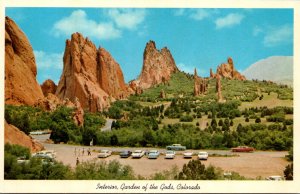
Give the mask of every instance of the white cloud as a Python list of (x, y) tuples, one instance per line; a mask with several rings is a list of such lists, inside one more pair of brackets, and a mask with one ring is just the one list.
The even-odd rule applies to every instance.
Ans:
[(208, 18), (214, 14), (219, 13), (215, 10), (211, 9), (205, 9), (199, 8), (201, 9), (196, 9), (192, 8), (194, 9), (175, 9), (174, 14), (176, 16), (186, 16), (192, 19), (200, 21), (201, 20)]
[(53, 32), (55, 36), (65, 35), (70, 36), (72, 33), (79, 32), (87, 36), (93, 37), (99, 39), (112, 39), (121, 37), (121, 31), (115, 27), (113, 23), (111, 22), (97, 22), (93, 20), (88, 19), (87, 14), (82, 10), (77, 10), (72, 12), (70, 16), (64, 18), (56, 22), (53, 27)]
[(210, 14), (209, 10), (205, 9), (195, 9), (190, 13), (190, 17), (193, 19), (198, 20), (202, 20), (210, 16), (211, 12)]
[(255, 26), (253, 30), (253, 35), (256, 36), (264, 31), (260, 28), (261, 27)]
[(226, 27), (229, 27), (240, 24), (243, 19), (244, 19), (244, 15), (236, 13), (231, 13), (226, 16), (221, 18), (218, 18), (215, 20), (216, 28), (219, 29)]
[(286, 25), (274, 27), (272, 27), (267, 30), (266, 29), (265, 36), (263, 42), (263, 44), (267, 47), (277, 46), (278, 45), (292, 42), (293, 40), (293, 27), (290, 25), (286, 24)]
[(35, 58), (36, 60), (37, 68), (39, 69), (43, 69), (43, 70), (47, 69), (52, 70), (50, 69), (55, 69), (62, 70), (63, 68), (63, 53), (47, 53), (43, 51), (34, 51)]
[(190, 66), (187, 65), (183, 63), (179, 63), (178, 65), (177, 63), (178, 68), (182, 71), (186, 72), (187, 73), (194, 74), (194, 67)]
[(135, 30), (139, 24), (140, 24), (144, 21), (146, 14), (146, 10), (144, 9), (109, 9), (107, 13), (109, 17), (113, 20), (118, 27), (121, 28), (132, 30)]
[(186, 9), (181, 8), (179, 9), (175, 9), (174, 15), (177, 16), (182, 16), (186, 13), (185, 12)]

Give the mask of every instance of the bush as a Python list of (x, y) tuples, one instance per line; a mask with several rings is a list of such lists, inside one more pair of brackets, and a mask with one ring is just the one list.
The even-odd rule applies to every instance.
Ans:
[(217, 171), (215, 167), (211, 166), (210, 166), (206, 168), (205, 165), (201, 164), (201, 161), (197, 160), (191, 160), (187, 163), (189, 164), (184, 164), (184, 165), (181, 172), (178, 173), (178, 175), (176, 175), (175, 179), (180, 180), (214, 180), (221, 179), (221, 175), (219, 171)]
[(189, 115), (184, 115), (186, 116), (181, 116), (180, 118), (180, 122), (192, 122), (194, 118), (193, 117)]

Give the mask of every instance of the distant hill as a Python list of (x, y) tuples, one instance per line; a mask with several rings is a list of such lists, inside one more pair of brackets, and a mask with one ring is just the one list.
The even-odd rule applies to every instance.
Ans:
[(293, 84), (293, 57), (291, 56), (273, 56), (268, 58), (260, 60), (253, 64), (248, 67), (242, 74), (246, 76), (247, 79), (270, 80), (274, 82), (279, 83), (286, 84), (292, 86)]

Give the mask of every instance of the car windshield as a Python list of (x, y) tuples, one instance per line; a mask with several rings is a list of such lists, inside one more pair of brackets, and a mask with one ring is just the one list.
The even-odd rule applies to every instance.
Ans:
[(199, 152), (199, 155), (207, 155), (207, 153), (205, 152)]
[(165, 153), (170, 154), (174, 154), (174, 152), (172, 151), (168, 151)]
[(101, 153), (107, 153), (109, 151), (107, 150), (102, 150)]
[(152, 153), (153, 154), (158, 152), (156, 150), (152, 150), (148, 153), (151, 154)]
[(134, 153), (141, 153), (143, 151), (139, 150), (135, 150), (137, 151), (134, 151)]

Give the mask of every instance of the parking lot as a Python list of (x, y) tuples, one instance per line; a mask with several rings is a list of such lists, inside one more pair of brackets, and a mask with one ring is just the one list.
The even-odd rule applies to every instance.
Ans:
[[(130, 165), (133, 169), (135, 173), (147, 177), (152, 175), (157, 172), (161, 172), (164, 170), (170, 170), (175, 164), (180, 170), (186, 162), (187, 164), (190, 159), (184, 159), (180, 152), (177, 152), (175, 159), (164, 159), (164, 155), (162, 154), (156, 159), (148, 159), (145, 155), (142, 159), (120, 158), (120, 156), (115, 154), (107, 158), (97, 159), (98, 151), (105, 147), (95, 147), (97, 146), (90, 147), (60, 144), (51, 144), (43, 143), (46, 150), (55, 150), (57, 155), (57, 160), (72, 167), (76, 167), (76, 160), (78, 156), (79, 162), (91, 160), (98, 161), (106, 161), (117, 160), (124, 165)], [(239, 156), (223, 157), (209, 157), (207, 161), (201, 162), (206, 165), (211, 165), (222, 168), (225, 171), (234, 171), (239, 173), (239, 174), (249, 178), (255, 178), (259, 176), (263, 177), (263, 178), (274, 175), (279, 175), (283, 176), (283, 171), (288, 163), (284, 158), (287, 152), (271, 151), (256, 151), (252, 153), (233, 153)], [(225, 155), (229, 156), (233, 154), (230, 150), (201, 150), (202, 151), (206, 151), (210, 154)], [(105, 148), (115, 152), (115, 153), (126, 149), (132, 150), (138, 149), (149, 150), (152, 148), (124, 148), (113, 147), (109, 148)], [(88, 148), (92, 151), (90, 156), (88, 156), (87, 152)], [(35, 137), (43, 142), (43, 136)], [(165, 149), (157, 149), (161, 152), (165, 152)], [(194, 153), (198, 153), (200, 150), (193, 150)], [(194, 159), (198, 159), (195, 154), (192, 159)], [(82, 154), (82, 150), (84, 150), (84, 154)], [(74, 152), (76, 147), (76, 153)]]

